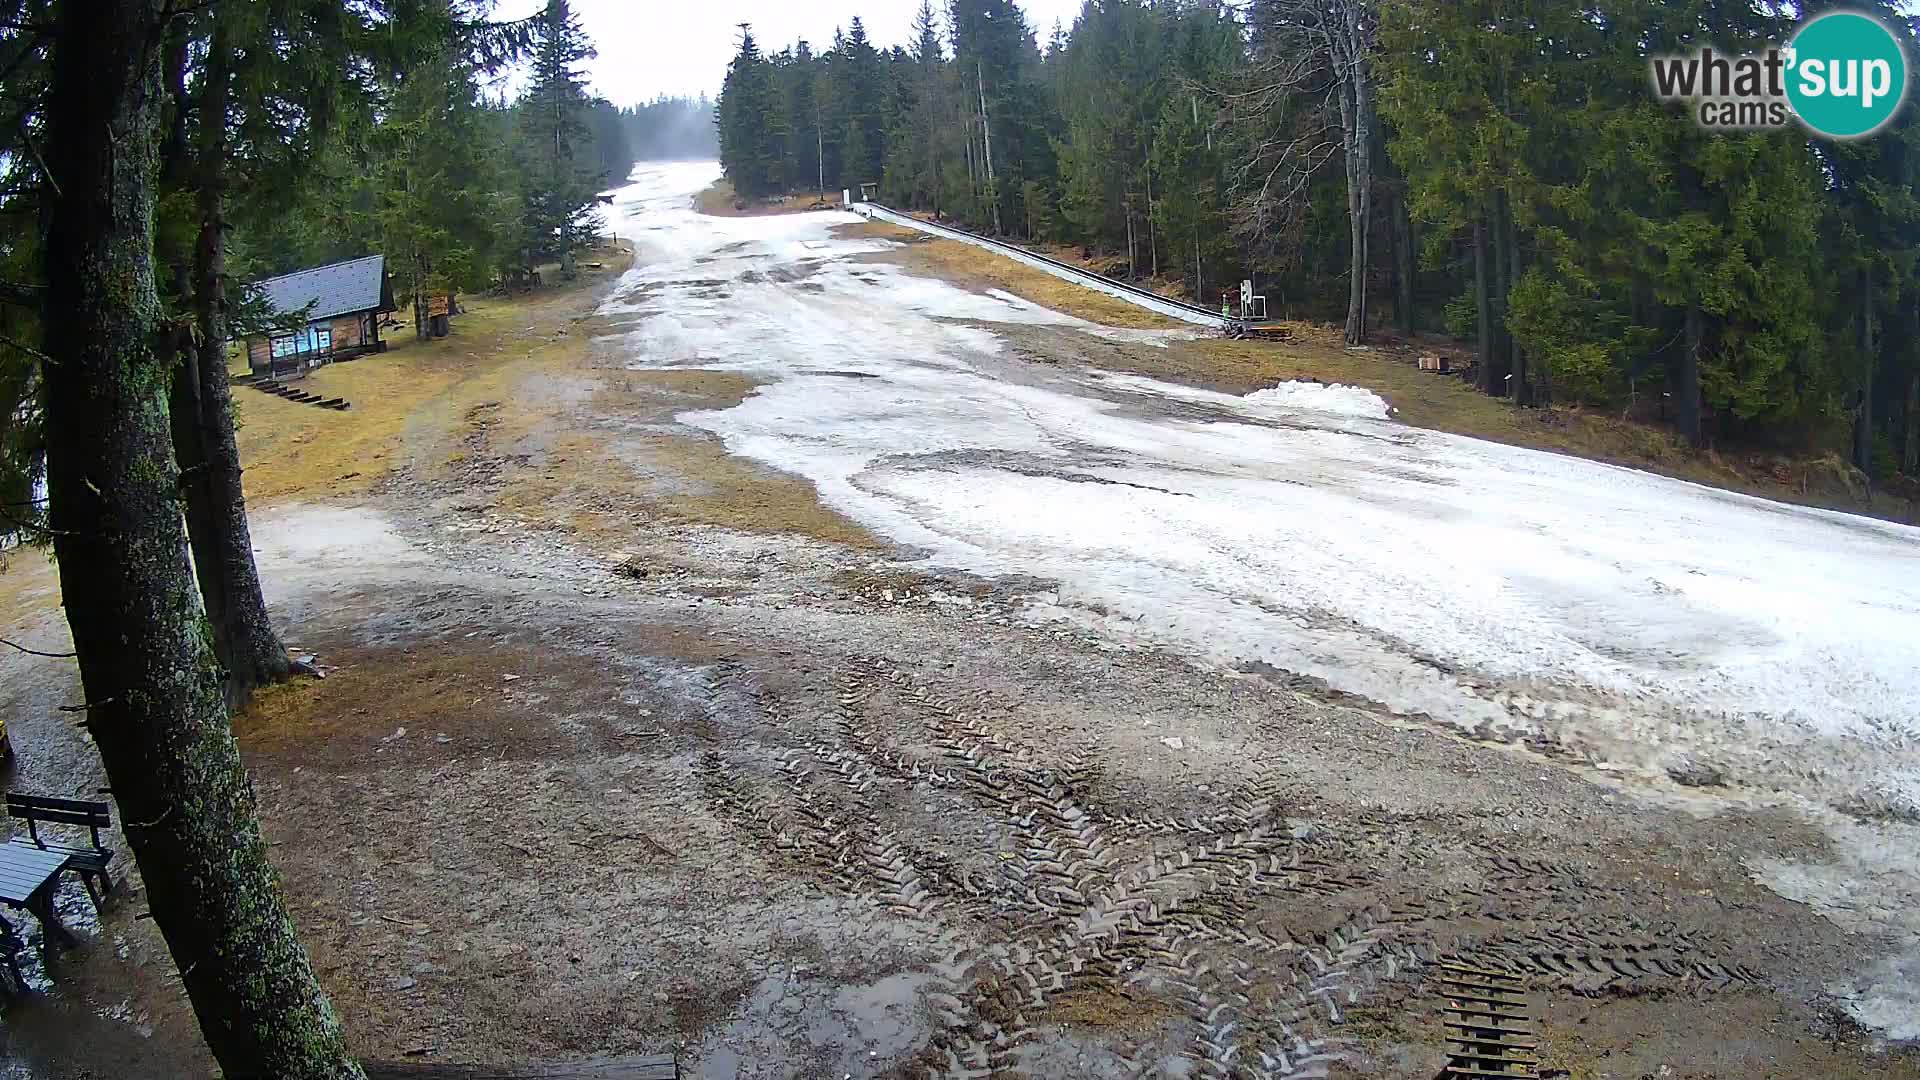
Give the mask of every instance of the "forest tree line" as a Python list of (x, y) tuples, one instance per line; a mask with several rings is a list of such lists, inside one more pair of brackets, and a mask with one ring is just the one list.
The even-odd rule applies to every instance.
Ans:
[(1740, 55), (1789, 40), (1800, 15), (1840, 6), (1876, 13), (1915, 53), (1915, 25), (1891, 3), (1729, 4), (1707, 0), (1249, 0), (1088, 0), (1073, 23), (1041, 35), (1013, 0), (928, 0), (905, 43), (874, 44), (856, 16), (821, 49), (804, 40), (771, 51), (744, 26), (717, 108), (721, 165), (745, 197), (877, 183), (880, 200), (994, 234), (1123, 256), (1128, 276), (1173, 278), (1209, 307), (1252, 276), (1278, 312), (1342, 319), (1352, 344), (1390, 325), (1403, 333), (1442, 331), (1476, 346), (1480, 387), (1531, 406), (1571, 400), (1670, 420), (1689, 441), (1801, 449), (1836, 443), (1871, 476), (1920, 475), (1920, 204), (1914, 197), (1920, 142), (1910, 107), (1874, 137), (1845, 142), (1811, 137), (1803, 128), (1711, 132), (1649, 91), (1649, 57), (1700, 49)]
[[(572, 276), (575, 252), (601, 228), (595, 195), (625, 180), (634, 162), (633, 138), (641, 132), (632, 114), (587, 91), (581, 67), (595, 49), (567, 0), (554, 0), (533, 17), (489, 31), (491, 41), (459, 29), (464, 2), (416, 0), (396, 12), (419, 8), (408, 20), (423, 41), (334, 89), (336, 116), (310, 136), (313, 145), (299, 167), (271, 184), (247, 185), (235, 210), (230, 258), (238, 280), (251, 280), (371, 253), (385, 253), (397, 296), (414, 306), (435, 293), (479, 291), (501, 281), (520, 281), (542, 262), (559, 262), (563, 276)], [(525, 87), (513, 98), (497, 89), (509, 57), (523, 64)]]

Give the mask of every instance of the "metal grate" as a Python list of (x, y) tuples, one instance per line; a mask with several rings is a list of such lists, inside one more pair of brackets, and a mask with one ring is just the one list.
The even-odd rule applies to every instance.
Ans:
[(1537, 1077), (1536, 1042), (1529, 1020), (1522, 981), (1513, 974), (1470, 965), (1450, 955), (1436, 962), (1434, 979), (1444, 1000), (1449, 1062), (1440, 1075), (1441, 1080), (1486, 1080), (1492, 1078), (1516, 1080)]

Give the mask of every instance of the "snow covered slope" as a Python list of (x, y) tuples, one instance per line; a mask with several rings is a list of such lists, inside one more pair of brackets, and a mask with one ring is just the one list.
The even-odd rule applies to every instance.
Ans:
[(1726, 781), (1741, 798), (1783, 799), (1837, 823), (1836, 807), (1885, 824), (1829, 829), (1854, 863), (1756, 868), (1779, 890), (1837, 911), (1863, 911), (1854, 865), (1872, 865), (1874, 910), (1909, 911), (1862, 927), (1897, 934), (1908, 953), (1849, 993), (1856, 1015), (1881, 1026), (1920, 1000), (1920, 871), (1897, 822), (1920, 819), (1920, 529), (1785, 505), (1607, 465), (1400, 426), (1366, 390), (1287, 385), (1239, 398), (1141, 378), (1031, 364), (1013, 355), (993, 326), (1045, 325), (1152, 344), (1165, 334), (1094, 327), (1003, 293), (978, 294), (858, 257), (888, 243), (834, 238), (833, 227), (860, 220), (842, 212), (725, 220), (694, 215), (689, 198), (716, 175), (711, 164), (648, 167), (616, 199), (615, 228), (638, 243), (639, 262), (603, 310), (620, 321), (631, 366), (729, 368), (767, 382), (738, 407), (680, 418), (721, 437), (730, 451), (808, 478), (832, 507), (942, 566), (1055, 581), (1028, 611), (1090, 627), (1118, 647), (1150, 643), (1228, 666), (1308, 675), (1409, 716), (1653, 780)]
[(1018, 364), (984, 323), (1086, 325), (1005, 294), (977, 294), (853, 257), (886, 244), (832, 239), (847, 213), (714, 220), (686, 209), (708, 166), (650, 169), (616, 204), (621, 229), (641, 242), (642, 262), (607, 309), (643, 317), (629, 334), (633, 363), (743, 369), (773, 380), (738, 408), (685, 418), (722, 436), (731, 450), (808, 477), (830, 504), (882, 534), (926, 550), (932, 562), (989, 575), (1020, 572), (1060, 583), (1038, 608), (1127, 640), (1167, 644), (1229, 665), (1269, 665), (1478, 733), (1539, 741), (1625, 770), (1718, 769), (1748, 785), (1795, 788), (1811, 762), (1851, 791), (1914, 794), (1920, 707), (1920, 529), (1774, 503), (1602, 464), (1398, 426), (1367, 390), (1288, 385), (1237, 398), (1143, 379)]

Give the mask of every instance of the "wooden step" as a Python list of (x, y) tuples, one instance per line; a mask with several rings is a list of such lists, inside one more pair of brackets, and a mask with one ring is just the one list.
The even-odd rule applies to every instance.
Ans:
[(1505, 1027), (1490, 1023), (1462, 1023), (1450, 1021), (1444, 1021), (1442, 1027), (1470, 1031), (1479, 1031), (1528, 1036), (1536, 1034), (1528, 1029)]

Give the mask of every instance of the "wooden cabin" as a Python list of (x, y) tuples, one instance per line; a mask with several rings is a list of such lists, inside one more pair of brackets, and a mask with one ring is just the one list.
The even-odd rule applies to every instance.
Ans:
[(278, 376), (293, 375), (328, 362), (374, 352), (384, 352), (387, 344), (378, 337), (381, 317), (397, 309), (382, 255), (372, 255), (259, 281), (250, 286), (279, 312), (295, 312), (310, 306), (306, 328), (246, 337), (249, 366), (254, 372)]

